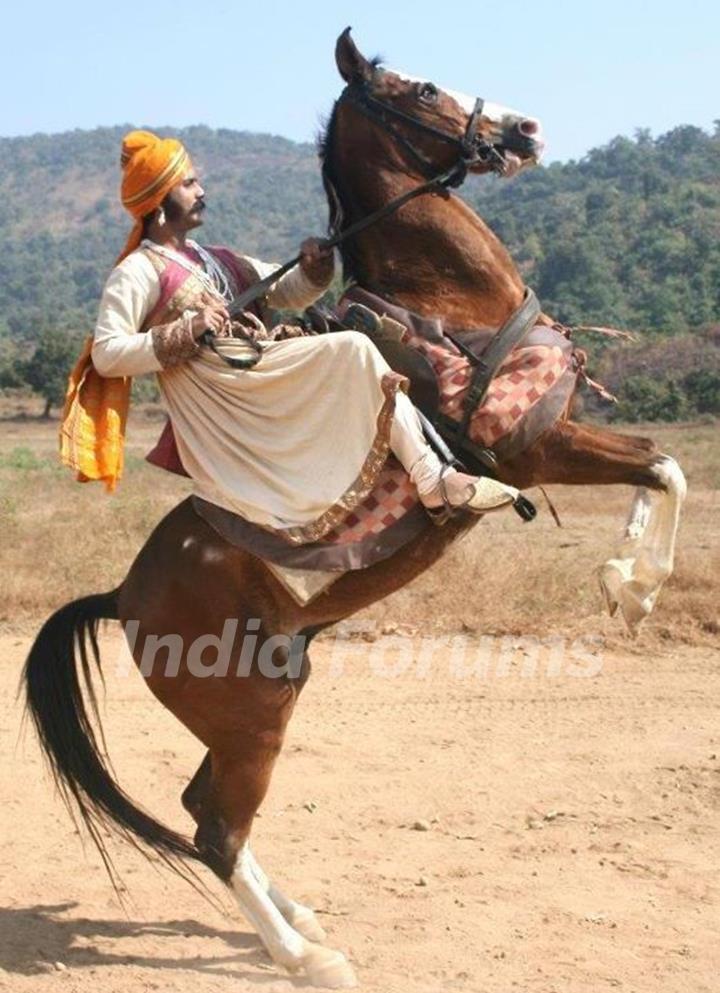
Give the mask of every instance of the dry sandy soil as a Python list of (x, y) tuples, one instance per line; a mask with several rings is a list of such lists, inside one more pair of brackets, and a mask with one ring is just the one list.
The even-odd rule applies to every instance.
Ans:
[[(450, 651), (441, 640), (405, 642), (401, 652), (395, 640), (319, 642), (313, 652), (315, 670), (297, 709), (271, 791), (254, 828), (256, 853), (287, 891), (317, 908), (333, 945), (349, 953), (364, 989), (376, 993), (440, 993), (445, 991), (593, 993), (604, 990), (715, 993), (720, 972), (720, 870), (719, 866), (720, 754), (717, 654), (707, 646), (603, 647), (602, 642), (566, 643), (550, 657), (519, 637), (483, 641), (469, 636)], [(0, 990), (34, 993), (153, 990), (278, 993), (305, 987), (302, 982), (274, 972), (251, 930), (229, 905), (225, 917), (179, 879), (118, 842), (112, 848), (126, 887), (124, 909), (115, 897), (92, 845), (84, 847), (51, 787), (29, 730), (18, 743), (20, 714), (14, 695), (28, 640), (27, 633), (0, 638), (1, 775)], [(152, 697), (134, 671), (124, 673), (120, 638), (111, 626), (102, 641), (108, 679), (105, 727), (118, 778), (132, 795), (176, 827), (191, 829), (178, 797), (201, 756), (199, 746)]]
[[(720, 463), (717, 423), (649, 427), (663, 449), (679, 457), (691, 483), (673, 576), (637, 643), (624, 637), (621, 623), (602, 620), (594, 567), (609, 554), (630, 504), (627, 489), (550, 489), (565, 526), (558, 532), (545, 506), (530, 529), (508, 514), (491, 517), (417, 582), (360, 615), (360, 622), (406, 634), (406, 639), (319, 641), (313, 647), (314, 673), (302, 697), (253, 838), (259, 859), (291, 895), (316, 907), (334, 945), (348, 953), (368, 993), (536, 993), (597, 993), (614, 988), (635, 993), (716, 993), (720, 984), (720, 725), (718, 718)], [(154, 989), (193, 993), (276, 993), (302, 988), (302, 982), (277, 973), (217, 883), (207, 877), (224, 915), (167, 870), (117, 842), (112, 849), (126, 888), (120, 904), (90, 843), (83, 844), (48, 780), (30, 729), (19, 741), (21, 709), (14, 696), (25, 654), (43, 618), (75, 596), (115, 587), (158, 518), (187, 493), (187, 484), (151, 469), (142, 459), (160, 431), (152, 412), (133, 414), (126, 476), (114, 498), (75, 483), (56, 463), (56, 423), (39, 422), (25, 409), (7, 410), (0, 426), (0, 860), (0, 989), (20, 993), (134, 993)], [(178, 798), (201, 757), (200, 747), (150, 695), (135, 672), (118, 673), (121, 640), (112, 625), (102, 639), (107, 678), (106, 733), (118, 778), (131, 795), (181, 831), (192, 830)], [(530, 636), (549, 637), (553, 649), (539, 653)], [(411, 632), (420, 625), (434, 637), (423, 643)]]

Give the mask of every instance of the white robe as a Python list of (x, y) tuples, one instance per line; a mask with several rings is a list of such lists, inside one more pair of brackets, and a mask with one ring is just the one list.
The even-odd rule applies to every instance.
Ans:
[[(388, 453), (395, 393), (401, 383), (367, 336), (351, 331), (265, 343), (260, 363), (250, 370), (234, 370), (208, 349), (176, 366), (163, 368), (153, 349), (152, 335), (140, 333), (160, 296), (159, 276), (143, 252), (138, 250), (113, 270), (103, 293), (92, 352), (93, 362), (101, 376), (127, 376), (156, 371), (162, 396), (171, 419), (180, 457), (200, 496), (261, 525), (280, 530), (292, 542), (317, 540), (361, 500), (371, 489)], [(297, 267), (277, 282), (266, 298), (271, 307), (301, 309), (314, 301), (323, 292)], [(248, 259), (260, 279), (277, 267)]]

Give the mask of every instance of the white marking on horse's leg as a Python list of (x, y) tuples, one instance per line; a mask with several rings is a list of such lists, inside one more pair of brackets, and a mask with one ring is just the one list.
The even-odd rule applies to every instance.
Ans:
[(652, 509), (651, 493), (646, 487), (641, 487), (636, 490), (635, 498), (631, 507), (630, 514), (625, 528), (624, 537), (625, 541), (634, 543), (641, 539), (648, 525)]
[(617, 549), (615, 557), (605, 563), (600, 572), (600, 583), (610, 616), (614, 616), (620, 604), (621, 586), (632, 578), (631, 573), (637, 548), (649, 521), (652, 509), (651, 495), (646, 487), (636, 488), (635, 496), (632, 503), (621, 541)]
[(662, 460), (653, 468), (666, 487), (666, 491), (658, 495), (657, 507), (652, 515), (648, 526), (640, 541), (640, 549), (637, 556), (636, 581), (641, 589), (646, 589), (652, 598), (651, 609), (662, 585), (673, 572), (675, 547), (681, 509), (687, 493), (687, 484), (683, 473), (677, 462), (669, 456), (663, 456)]
[(322, 942), (326, 939), (326, 934), (312, 909), (285, 896), (272, 882), (257, 861), (251, 850), (247, 848), (247, 854), (251, 870), (255, 876), (259, 884), (265, 891), (288, 923), (303, 936), (311, 941)]
[(642, 491), (638, 491), (626, 529), (615, 558), (610, 560), (601, 568), (600, 580), (612, 614), (619, 604), (629, 629), (634, 631), (642, 620), (652, 611), (661, 587), (673, 570), (675, 545), (680, 513), (687, 490), (685, 478), (677, 462), (669, 456), (661, 456), (653, 469), (666, 488), (665, 492), (657, 493), (648, 518)]
[(243, 913), (254, 927), (274, 962), (293, 972), (303, 970), (312, 985), (334, 989), (355, 987), (357, 983), (353, 970), (342, 953), (307, 940), (288, 923), (257, 879), (252, 868), (253, 857), (248, 855), (248, 848), (245, 844), (239, 851), (230, 884)]

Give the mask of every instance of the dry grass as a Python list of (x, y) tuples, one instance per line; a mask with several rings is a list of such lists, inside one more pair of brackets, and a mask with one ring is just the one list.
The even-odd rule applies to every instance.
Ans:
[[(142, 458), (160, 433), (159, 411), (149, 407), (136, 411), (130, 425), (126, 475), (114, 497), (107, 497), (97, 485), (79, 486), (56, 462), (56, 422), (42, 423), (5, 403), (0, 430), (0, 517), (2, 524), (0, 623), (7, 625), (29, 624), (76, 596), (111, 588), (120, 582), (134, 556), (161, 517), (190, 491), (187, 482), (146, 465)], [(366, 616), (384, 624), (399, 623), (450, 631), (464, 627), (482, 633), (544, 633), (593, 630), (606, 637), (622, 637), (622, 623), (604, 619), (594, 569), (610, 552), (629, 508), (630, 490), (615, 488), (553, 488), (551, 494), (565, 526), (557, 530), (538, 491), (535, 495), (541, 511), (538, 521), (525, 527), (510, 513), (486, 520), (434, 568), (410, 586), (372, 608)], [(715, 422), (676, 426), (651, 426), (646, 430), (664, 450), (676, 456), (687, 473), (690, 491), (679, 539), (676, 574), (661, 595), (656, 617), (647, 624), (643, 637), (645, 646), (657, 638), (716, 644), (720, 633), (718, 614), (720, 450)], [(27, 402), (23, 412), (32, 416), (38, 409)]]

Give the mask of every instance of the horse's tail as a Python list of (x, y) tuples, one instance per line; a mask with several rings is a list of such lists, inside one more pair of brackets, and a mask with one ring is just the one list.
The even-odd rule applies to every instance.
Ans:
[(114, 827), (121, 836), (155, 853), (173, 868), (183, 874), (182, 861), (188, 859), (203, 860), (192, 842), (163, 825), (134, 804), (113, 778), (97, 740), (83, 692), (83, 683), (103, 742), (96, 697), (93, 688), (89, 642), (93, 661), (100, 672), (100, 659), (97, 638), (98, 624), (101, 619), (119, 619), (116, 591), (80, 598), (62, 607), (45, 622), (30, 651), (23, 674), (26, 703), (57, 786), (71, 812), (77, 809), (99, 851), (113, 882), (116, 878), (103, 838), (103, 827)]

